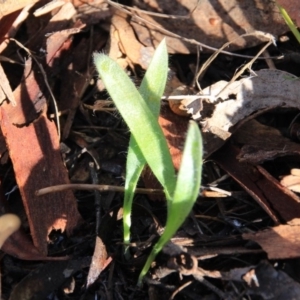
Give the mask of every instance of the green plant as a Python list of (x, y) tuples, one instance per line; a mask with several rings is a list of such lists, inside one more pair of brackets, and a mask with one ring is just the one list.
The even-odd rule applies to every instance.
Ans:
[(191, 121), (189, 126), (181, 164), (178, 176), (176, 176), (170, 153), (165, 138), (157, 120), (160, 107), (160, 100), (164, 90), (167, 78), (168, 65), (167, 48), (163, 40), (156, 50), (153, 58), (145, 75), (138, 91), (132, 82), (119, 65), (104, 54), (94, 54), (94, 60), (97, 70), (117, 108), (131, 131), (131, 135), (127, 159), (126, 172), (125, 193), (123, 211), (124, 237), (125, 244), (130, 242), (130, 218), (133, 195), (139, 178), (145, 165), (148, 164), (152, 171), (163, 187), (167, 201), (167, 221), (165, 230), (152, 250), (139, 277), (139, 285), (157, 254), (171, 238), (182, 224), (190, 212), (199, 193), (202, 167), (202, 141), (198, 125)]
[(286, 23), (289, 27), (292, 32), (300, 44), (300, 33), (295, 25), (289, 15), (283, 7), (278, 4), (277, 5), (278, 7), (280, 12)]

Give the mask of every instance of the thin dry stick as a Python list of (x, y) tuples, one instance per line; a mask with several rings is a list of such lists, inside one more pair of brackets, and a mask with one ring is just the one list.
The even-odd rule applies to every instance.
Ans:
[(228, 197), (228, 194), (225, 194), (219, 191), (204, 190), (202, 191), (201, 191), (200, 195), (202, 196), (200, 197), (210, 198), (214, 198), (219, 197), (224, 198)]
[[(250, 36), (260, 36), (264, 37), (269, 40), (269, 42), (276, 44), (275, 43), (275, 39), (273, 35), (264, 32), (258, 31), (256, 31), (254, 32), (241, 35), (237, 38), (232, 41), (230, 41), (226, 43), (219, 49), (214, 53), (212, 55), (208, 60), (204, 63), (196, 76), (196, 83), (199, 90), (201, 91), (201, 88), (199, 84), (199, 79), (208, 67), (220, 53), (224, 53), (223, 52), (222, 50), (227, 47), (232, 43), (236, 41), (237, 39)], [(261, 52), (259, 52), (259, 54), (253, 57), (252, 55), (251, 58), (256, 60)]]
[(241, 76), (246, 69), (251, 69), (251, 67), (254, 62), (258, 57), (260, 55), (274, 42), (271, 39), (257, 54), (253, 59), (242, 67), (233, 77), (228, 83), (216, 96), (217, 99), (219, 95), (233, 82), (239, 77)]
[[(188, 43), (196, 45), (213, 51), (219, 51), (219, 49), (214, 47), (212, 47), (197, 41), (194, 39), (189, 39), (181, 36), (170, 31), (151, 22), (147, 20), (146, 20), (130, 11), (127, 6), (123, 5), (122, 6), (116, 3), (107, 0), (109, 4), (113, 5), (115, 7), (121, 11), (122, 11), (132, 16), (132, 21), (136, 20), (149, 25), (156, 29), (162, 33), (169, 35), (169, 36), (177, 38)], [(253, 56), (243, 55), (222, 50), (218, 53), (221, 53), (237, 57), (246, 58), (253, 58)], [(281, 56), (271, 57), (269, 58), (276, 59), (281, 59), (285, 56), (282, 55)], [(271, 34), (261, 32), (266, 36)], [(253, 35), (253, 32), (249, 34), (245, 34), (246, 36), (249, 35)], [(266, 59), (263, 57), (259, 58), (257, 59)], [(145, 12), (141, 10), (140, 10), (140, 12)], [(258, 32), (257, 30), (254, 34)]]
[[(213, 47), (209, 46), (205, 44), (199, 42), (193, 39), (189, 39), (181, 36), (154, 24), (138, 16), (133, 16), (133, 18), (136, 18), (143, 22), (148, 24), (154, 27), (158, 30), (173, 37), (177, 38), (189, 43), (194, 44), (201, 47), (214, 51), (218, 51), (220, 49)], [(244, 58), (249, 58), (249, 59), (253, 58), (253, 56), (243, 55), (235, 53), (222, 50), (220, 53), (225, 54), (232, 56)], [(282, 55), (281, 56), (271, 57), (269, 58), (276, 59), (281, 59), (285, 56)], [(258, 59), (264, 59), (266, 58), (262, 57)], [(245, 35), (249, 35), (251, 34), (247, 34)]]
[(229, 196), (227, 197), (232, 196), (232, 192), (227, 191), (219, 188), (217, 187), (211, 186), (208, 188), (212, 189), (210, 190), (218, 193), (224, 197)]
[[(191, 101), (194, 101), (200, 98), (206, 98), (204, 99), (210, 98), (210, 96), (204, 95), (178, 95), (174, 96), (164, 96), (160, 98), (163, 100), (178, 100), (187, 99)], [(211, 98), (214, 99), (214, 97)]]
[(268, 50), (266, 50), (262, 53), (263, 57), (265, 57), (266, 64), (268, 65), (269, 69), (273, 69), (273, 70), (277, 69), (275, 65), (273, 60), (269, 58), (270, 56)]
[(200, 0), (197, 1), (197, 3), (193, 9), (188, 14), (183, 16), (181, 15), (169, 15), (161, 13), (153, 12), (148, 11), (144, 10), (134, 7), (132, 7), (114, 2), (109, 0), (107, 0), (107, 3), (114, 7), (118, 9), (122, 8), (133, 12), (138, 12), (149, 15), (161, 18), (176, 19), (190, 19), (193, 13), (196, 9), (198, 5)]
[(2, 61), (11, 63), (12, 64), (17, 64), (23, 66), (23, 64), (7, 57), (2, 55), (0, 55), (0, 62)]
[(192, 283), (194, 282), (191, 280), (187, 282), (182, 285), (174, 291), (169, 299), (172, 300), (174, 299), (177, 294), (188, 286)]
[[(40, 196), (51, 193), (63, 191), (72, 189), (75, 190), (92, 190), (92, 191), (96, 189), (101, 192), (113, 191), (116, 192), (124, 192), (124, 187), (107, 185), (82, 184), (62, 184), (64, 185), (60, 185), (52, 186), (40, 189), (35, 192), (36, 196)], [(136, 193), (144, 194), (159, 195), (165, 195), (162, 189), (155, 189), (137, 188)], [(215, 191), (207, 191), (207, 190), (200, 193), (199, 194), (203, 197), (209, 198), (212, 197), (228, 197), (228, 195), (221, 192)]]
[[(82, 184), (64, 184), (62, 185), (51, 186), (37, 190), (35, 194), (38, 196), (41, 196), (50, 193), (58, 192), (72, 189), (77, 190), (97, 190), (101, 192), (111, 191), (118, 192), (124, 192), (124, 187), (107, 185)], [(163, 191), (159, 189), (153, 189), (137, 188), (135, 193), (147, 194), (160, 195), (164, 195)]]
[(197, 55), (196, 68), (193, 79), (191, 86), (191, 87), (195, 87), (197, 80), (197, 75), (199, 71), (200, 65), (200, 50), (201, 52), (200, 46), (197, 46)]

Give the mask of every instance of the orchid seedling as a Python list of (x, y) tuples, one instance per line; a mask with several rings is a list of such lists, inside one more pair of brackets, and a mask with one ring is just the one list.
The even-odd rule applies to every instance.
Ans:
[(198, 196), (200, 185), (202, 166), (202, 141), (198, 125), (192, 121), (189, 126), (180, 169), (177, 177), (172, 161), (165, 136), (158, 122), (158, 116), (160, 108), (160, 100), (163, 94), (166, 84), (168, 68), (168, 58), (166, 45), (164, 39), (157, 48), (138, 91), (131, 80), (117, 63), (104, 54), (94, 53), (94, 60), (96, 68), (107, 90), (131, 132), (126, 168), (125, 191), (123, 211), (124, 241), (127, 245), (130, 241), (131, 211), (133, 196), (138, 180), (146, 163), (163, 187), (167, 202), (167, 222), (164, 232), (153, 248), (139, 277), (139, 285), (149, 269), (151, 264), (157, 255), (176, 232), (189, 214)]

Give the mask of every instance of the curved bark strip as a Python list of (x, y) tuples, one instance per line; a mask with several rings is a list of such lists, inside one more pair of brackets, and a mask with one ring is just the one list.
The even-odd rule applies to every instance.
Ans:
[[(264, 69), (256, 72), (256, 76), (242, 79), (238, 81), (229, 84), (225, 81), (221, 81), (203, 90), (203, 95), (218, 95), (215, 100), (209, 101), (215, 105), (211, 116), (203, 120), (203, 124), (205, 157), (207, 157), (222, 146), (236, 128), (237, 123), (241, 124), (266, 111), (278, 107), (291, 107), (300, 109), (300, 101), (299, 103), (300, 93), (299, 85), (300, 83), (299, 78), (289, 73), (283, 71), (277, 70)], [(199, 115), (199, 111), (193, 111), (193, 103), (186, 104), (193, 116)]]
[[(39, 82), (43, 80), (38, 69), (33, 69), (28, 76), (24, 76), (24, 81), (15, 89), (14, 94), (17, 104), (14, 108), (11, 104), (3, 103), (0, 108), (0, 124), (12, 162), (17, 182), (28, 219), (31, 234), (34, 245), (44, 257), (47, 253), (47, 242), (49, 233), (53, 230), (59, 230), (71, 233), (81, 218), (77, 209), (77, 203), (72, 191), (66, 191), (40, 197), (36, 196), (35, 191), (48, 186), (69, 183), (68, 174), (61, 157), (59, 145), (59, 139), (55, 123), (48, 119), (46, 113), (47, 107), (46, 98)], [(45, 32), (55, 32), (60, 30), (60, 26), (68, 26), (70, 18), (74, 15), (75, 11), (71, 3), (67, 3), (50, 21), (34, 46), (38, 48), (42, 46), (40, 43), (50, 41), (44, 37)], [(54, 59), (59, 59), (62, 47), (67, 41), (69, 36), (65, 33), (48, 43), (46, 60), (43, 67), (50, 66)]]

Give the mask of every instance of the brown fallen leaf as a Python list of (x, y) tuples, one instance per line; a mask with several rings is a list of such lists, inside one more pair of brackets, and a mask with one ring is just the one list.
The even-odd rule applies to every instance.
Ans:
[(257, 242), (263, 249), (267, 254), (269, 259), (288, 259), (293, 258), (300, 257), (300, 234), (299, 236), (300, 228), (300, 219), (298, 218), (292, 220), (285, 225), (281, 225), (268, 229), (254, 233), (246, 233), (242, 235), (244, 239), (251, 240)]
[[(54, 229), (64, 231), (66, 228), (69, 233), (76, 226), (80, 217), (77, 208), (76, 200), (71, 192), (63, 192), (53, 195), (38, 197), (34, 194), (37, 189), (51, 185), (60, 184), (69, 182), (67, 172), (60, 157), (59, 145), (57, 137), (57, 130), (53, 122), (51, 122), (43, 115), (34, 123), (27, 127), (17, 128), (10, 121), (5, 112), (1, 109), (1, 121), (3, 133), (7, 141), (11, 159), (13, 163), (17, 183), (19, 187), (22, 198), (27, 215), (33, 240), (35, 245), (43, 255), (47, 253), (47, 235)], [(22, 153), (27, 153), (27, 156), (21, 156), (19, 150), (21, 148), (23, 149)]]
[(94, 252), (91, 263), (87, 279), (87, 287), (88, 287), (94, 283), (104, 269), (109, 265), (113, 258), (109, 257), (108, 257), (107, 253), (106, 248), (102, 241), (99, 237), (96, 237), (96, 240)]
[(111, 9), (110, 8), (106, 0), (95, 0), (89, 1), (75, 0), (71, 0), (77, 11), (76, 20), (80, 19), (82, 22), (88, 26), (99, 24), (104, 20), (107, 19), (111, 19), (112, 15)]
[(62, 284), (76, 272), (80, 270), (89, 266), (91, 257), (87, 257), (79, 260), (60, 261), (58, 262), (51, 262), (44, 264), (39, 268), (33, 271), (17, 284), (14, 288), (10, 296), (9, 300), (17, 300), (46, 299), (48, 295), (52, 292), (57, 290)]
[(62, 130), (62, 141), (64, 141), (69, 135), (80, 101), (81, 97), (88, 86), (92, 75), (91, 68), (92, 61), (90, 57), (91, 53), (91, 49), (97, 50), (102, 48), (106, 40), (98, 31), (94, 31), (93, 38), (93, 44), (88, 43), (86, 39), (82, 39), (78, 45), (68, 50), (68, 58), (65, 58), (65, 63), (69, 62), (69, 66), (60, 72), (61, 86), (60, 100), (58, 105), (60, 111), (68, 110), (68, 115)]
[[(194, 0), (167, 1), (161, 0), (149, 0), (145, 1), (135, 1), (135, 5), (139, 8), (149, 12), (165, 14), (167, 18), (163, 18), (150, 15), (138, 11), (134, 11), (131, 23), (134, 28), (139, 41), (146, 46), (157, 45), (166, 35), (169, 53), (185, 53), (196, 52), (197, 48), (193, 45), (187, 43), (181, 39), (170, 36), (158, 28), (166, 29), (182, 37), (192, 39), (213, 47), (219, 48), (228, 41), (235, 41), (230, 47), (229, 51), (253, 46), (261, 43), (261, 39), (257, 38), (237, 38), (242, 34), (256, 30), (267, 32), (276, 36), (285, 33), (288, 29), (277, 8), (273, 1), (263, 0), (245, 0), (241, 1), (235, 0), (204, 0), (200, 1)], [(139, 17), (138, 21), (136, 14), (147, 21), (143, 23)], [(168, 14), (175, 17), (168, 18)], [(157, 27), (152, 26), (149, 22), (150, 22)]]
[(300, 169), (291, 169), (290, 173), (292, 174), (283, 176), (281, 180), (280, 179), (280, 184), (285, 187), (295, 192), (300, 193)]
[(66, 260), (70, 258), (66, 256), (62, 257), (52, 257), (46, 256), (40, 253), (38, 249), (34, 246), (28, 235), (21, 229), (20, 229), (14, 233), (6, 240), (1, 249), (5, 253), (12, 256), (22, 260), (39, 261), (57, 261)]
[[(22, 98), (23, 103), (21, 108), (7, 109), (7, 112), (13, 124), (20, 126), (28, 125), (29, 123), (33, 121), (47, 108), (46, 101), (47, 92), (50, 93), (46, 88), (47, 84), (46, 83), (47, 77), (45, 73), (45, 69), (52, 65), (54, 60), (58, 59), (63, 50), (65, 50), (66, 44), (70, 47), (70, 43), (66, 43), (70, 38), (71, 35), (79, 31), (82, 26), (82, 23), (75, 23), (74, 28), (67, 30), (61, 30), (62, 26), (67, 27), (70, 19), (76, 13), (70, 2), (62, 7), (60, 11), (51, 19), (46, 27), (37, 35), (35, 37), (28, 46), (32, 51), (39, 51), (40, 48), (45, 48), (46, 55), (45, 62), (47, 64), (40, 64), (31, 58), (26, 61), (24, 72), (24, 79), (14, 91), (14, 98)], [(35, 76), (37, 72), (40, 76)]]
[(185, 138), (188, 126), (188, 119), (177, 115), (173, 113), (170, 109), (168, 105), (163, 105), (158, 119), (160, 125), (166, 138), (171, 155), (174, 166), (176, 170), (180, 170), (179, 169), (181, 163), (182, 153), (185, 141)]
[[(16, 11), (8, 15), (3, 17), (2, 19), (0, 16), (0, 42), (1, 44), (7, 35), (12, 26), (12, 25), (19, 15), (20, 13), (20, 11)], [(0, 47), (0, 50), (2, 50), (2, 47)]]
[[(8, 47), (9, 43), (9, 39), (14, 38), (23, 22), (27, 19), (30, 13), (29, 11), (34, 4), (24, 7), (22, 10), (14, 12), (2, 18), (0, 18), (0, 53), (1, 53)], [(0, 60), (8, 61), (13, 62), (8, 57), (0, 55)]]
[[(33, 260), (31, 261), (41, 260), (45, 261), (49, 260), (53, 261), (54, 260), (65, 260), (69, 257), (48, 257), (40, 253), (38, 249), (34, 246), (28, 234), (26, 234), (22, 228), (20, 228), (10, 235), (5, 241), (1, 248), (2, 251), (7, 254), (22, 260)], [(2, 214), (12, 213), (10, 206), (6, 200), (1, 185), (0, 190), (0, 210)], [(19, 212), (14, 211), (17, 215)]]
[[(117, 40), (118, 44), (119, 51), (126, 55), (126, 59), (130, 66), (133, 66), (133, 64), (139, 64), (143, 69), (147, 69), (153, 55), (154, 51), (154, 47), (146, 47), (141, 44), (136, 38), (135, 33), (130, 23), (126, 14), (117, 10), (116, 10), (112, 18), (111, 29), (111, 35)], [(109, 56), (115, 59), (115, 57), (112, 57), (112, 47), (111, 47)]]
[(227, 144), (214, 154), (212, 155), (212, 159), (219, 164), (222, 169), (224, 170), (248, 192), (258, 203), (273, 220), (276, 224), (280, 224), (279, 217), (286, 221), (289, 221), (295, 218), (300, 218), (300, 198), (283, 186), (263, 168), (259, 166), (251, 166), (250, 164), (238, 161), (237, 156), (239, 155), (239, 151), (236, 147)]
[(38, 2), (38, 0), (5, 0), (1, 2), (0, 11), (0, 19), (5, 16), (9, 14), (19, 10), (23, 8), (28, 5)]
[(261, 297), (258, 299), (271, 300), (277, 300), (298, 299), (300, 292), (300, 284), (284, 272), (281, 270), (277, 270), (267, 261), (262, 261), (256, 266), (251, 266), (243, 268), (237, 268), (233, 269), (228, 272), (222, 272), (222, 280), (231, 280), (239, 282), (245, 282), (248, 286), (245, 292), (249, 295), (257, 295)]
[(242, 144), (241, 150), (237, 158), (241, 161), (244, 161), (253, 164), (260, 164), (268, 160), (272, 160), (279, 157), (290, 155), (300, 155), (300, 144), (293, 141), (283, 136), (280, 131), (272, 127), (261, 124), (257, 120), (253, 119), (254, 120), (250, 120), (244, 124), (233, 134), (232, 138), (235, 144)]
[(33, 15), (36, 17), (38, 17), (46, 14), (49, 13), (54, 10), (64, 5), (66, 1), (64, 0), (53, 0), (40, 7), (34, 11)]

